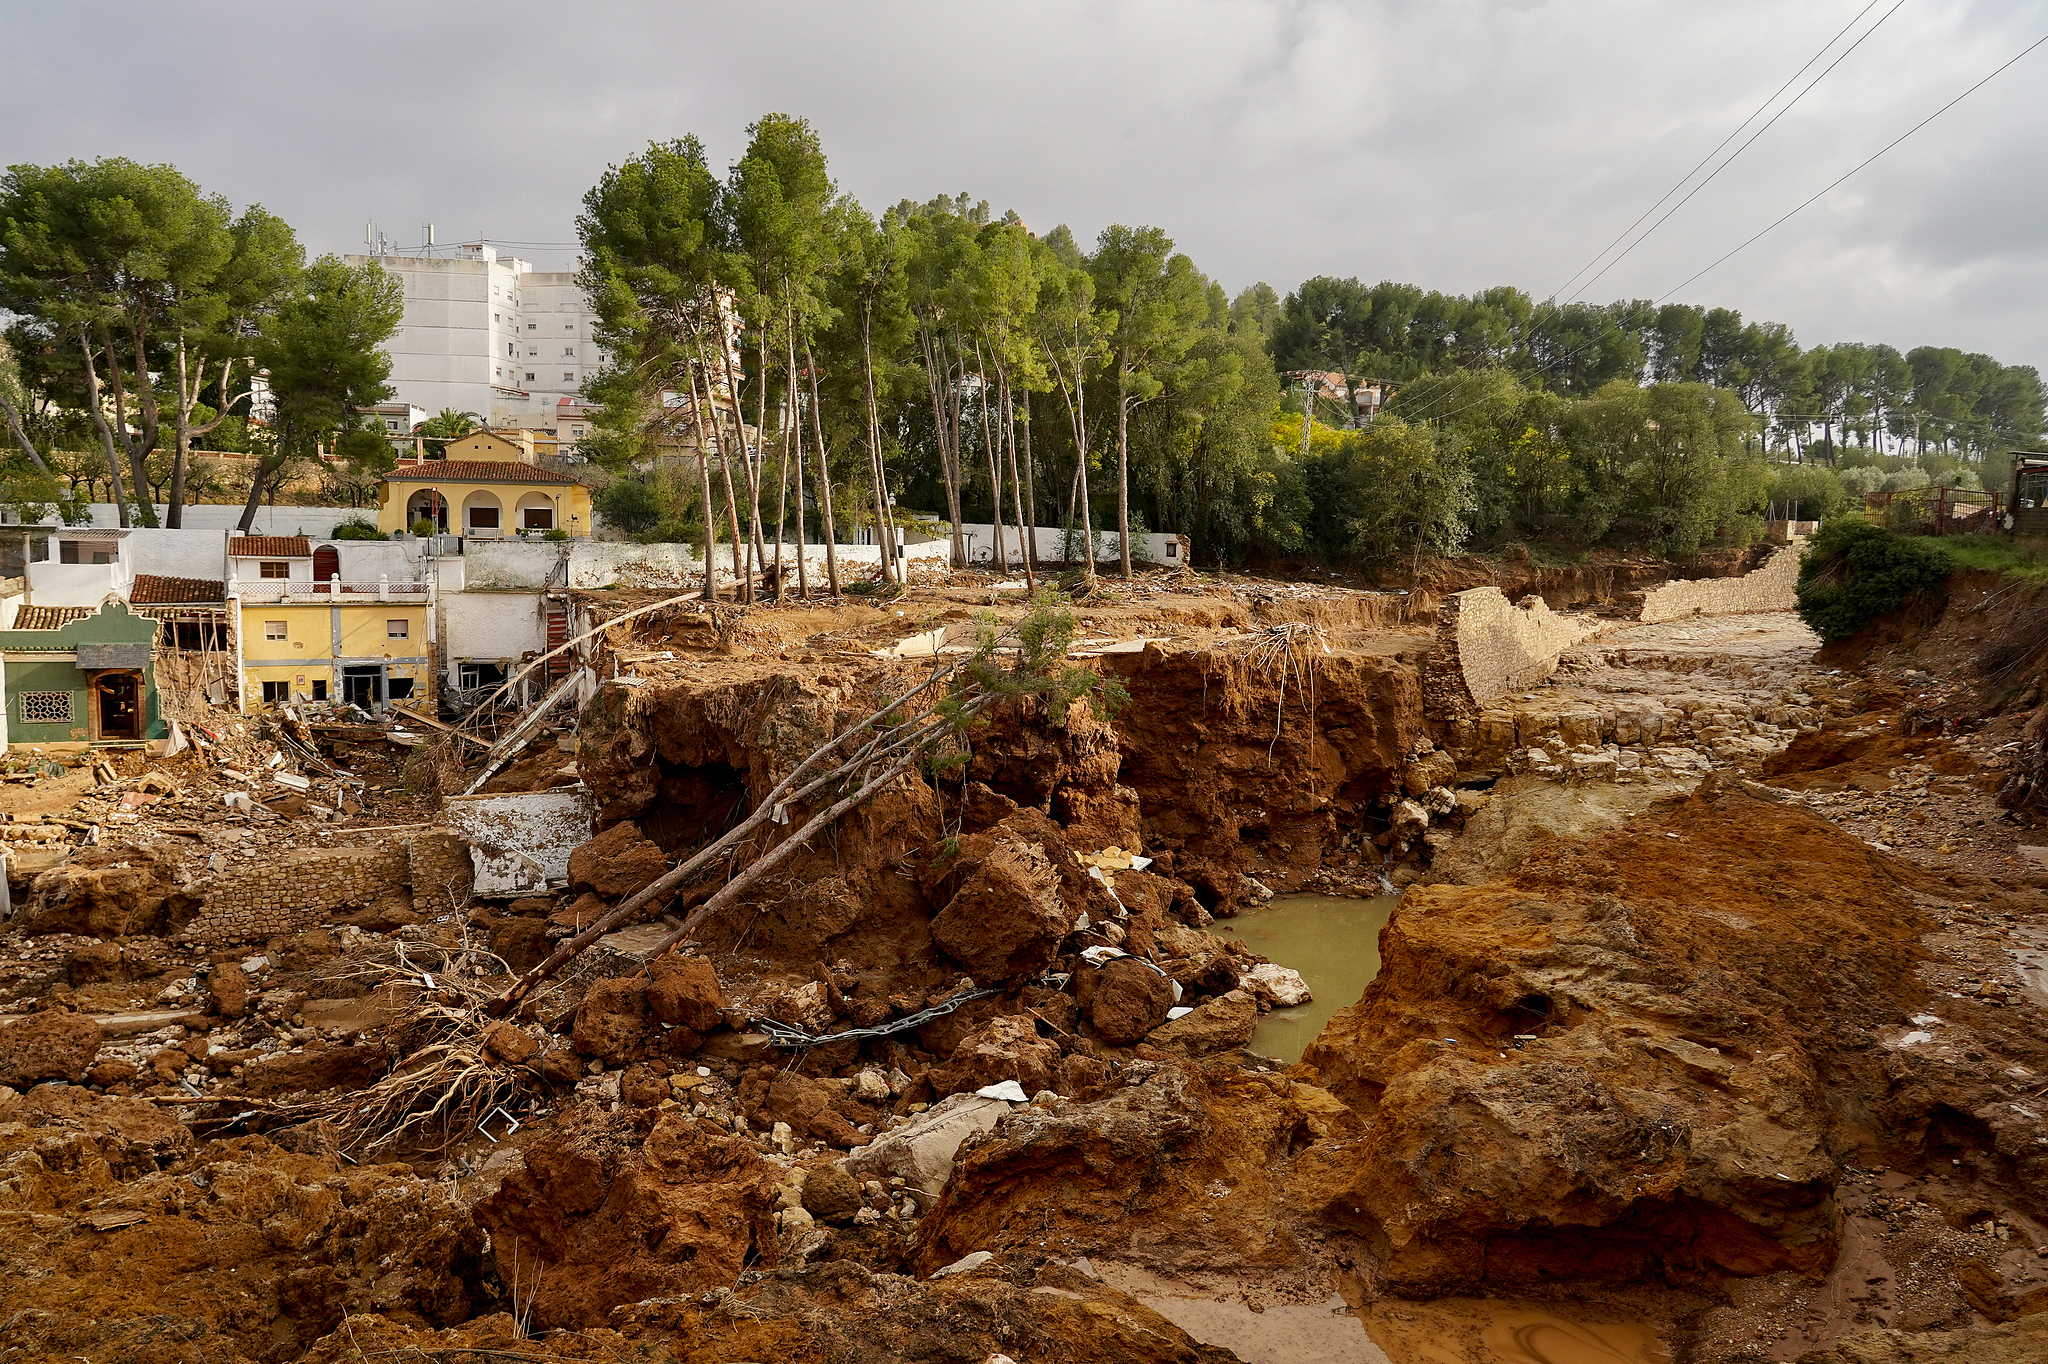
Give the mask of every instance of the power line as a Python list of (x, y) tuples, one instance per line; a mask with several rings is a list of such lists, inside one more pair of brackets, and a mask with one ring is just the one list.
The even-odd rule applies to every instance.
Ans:
[[(1977, 82), (1948, 101), (1847, 172), (1749, 238), (1656, 299), (1656, 303), (1662, 303), (1772, 231), (1890, 151), (1929, 123), (1984, 86), (2048, 41), (2048, 34), (2044, 34)], [(1428, 410), (1415, 414), (1410, 420), (1445, 420), (1487, 400), (1483, 397), (1444, 412)], [(1532, 370), (1529, 377), (1539, 375), (1569, 360), (1595, 343), (1589, 341)]]
[(1704, 167), (1745, 128), (1757, 118), (1877, 4), (1880, 0), (1870, 0), (1863, 8), (1759, 106), (1657, 200), (1552, 293), (1552, 298), (1571, 286), (1578, 278), (1599, 261)]
[(1696, 195), (1710, 184), (1749, 147), (1874, 33), (1904, 4), (1906, 0), (1896, 0), (1892, 7), (1804, 87), (1782, 108), (1760, 127), (1704, 179), (1646, 229), (1630, 244), (1576, 290), (1569, 302), (1585, 292), (1601, 277), (1630, 254)]
[(1931, 113), (1872, 155), (1746, 240), (1655, 300), (1660, 303), (1668, 299), (1743, 250), (1874, 162), (1955, 105), (1987, 84), (2048, 40), (2048, 34), (2044, 34), (2002, 65)]

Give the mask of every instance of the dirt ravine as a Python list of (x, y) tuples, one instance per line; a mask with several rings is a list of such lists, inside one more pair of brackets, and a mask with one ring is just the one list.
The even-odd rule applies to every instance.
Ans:
[[(979, 612), (1018, 621), (1021, 595), (974, 574), (839, 606), (670, 607), (600, 642), (594, 699), (529, 745), (487, 791), (587, 790), (595, 824), (555, 892), (479, 897), (443, 806), (481, 750), (250, 718), (211, 751), (0, 783), (0, 830), (24, 850), (0, 970), (0, 1359), (218, 1363), (395, 1359), (645, 1361), (1323, 1361), (1472, 1364), (2044, 1358), (2048, 1317), (2048, 629), (2028, 648), (2040, 594), (1974, 579), (1830, 652), (1788, 614), (1613, 626), (1567, 654), (1549, 681), (1454, 718), (1425, 708), (1435, 597), (1504, 571), (1450, 565), (1407, 593), (1158, 574), (1076, 606), (1073, 661), (1112, 682), (1104, 708), (1002, 701), (956, 752), (922, 765), (814, 838), (666, 957), (649, 948), (838, 793), (797, 802), (500, 1016), (484, 1006), (522, 970), (733, 826), (815, 750), (971, 647)], [(1291, 891), (1368, 896), (1394, 887), (1379, 976), (1291, 1066), (1245, 1049), (1261, 1013), (1297, 998), (1299, 978), (1213, 927)], [(411, 872), (313, 924), (239, 942), (194, 935), (225, 877), (351, 847)], [(1518, 583), (1562, 608), (1601, 609), (1657, 580), (1652, 565), (1613, 565)], [(313, 804), (234, 805), (231, 779), (284, 764), (314, 778)], [(318, 804), (330, 778), (355, 808)]]

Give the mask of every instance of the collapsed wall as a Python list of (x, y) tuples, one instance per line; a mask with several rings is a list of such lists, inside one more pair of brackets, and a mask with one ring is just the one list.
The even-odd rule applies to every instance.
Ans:
[(1621, 611), (1611, 616), (1576, 616), (1554, 612), (1541, 597), (1531, 595), (1512, 605), (1498, 587), (1481, 587), (1447, 595), (1439, 609), (1436, 641), (1428, 659), (1425, 693), (1431, 714), (1449, 718), (1469, 717), (1489, 702), (1551, 676), (1565, 651), (1591, 637), (1632, 624), (1653, 624), (1699, 616), (1795, 610), (1800, 551), (1798, 543), (1776, 549), (1748, 572), (1729, 577), (1675, 580), (1644, 591), (1627, 593)]
[(1661, 623), (1697, 615), (1742, 614), (1796, 609), (1796, 590), (1801, 554), (1798, 544), (1779, 547), (1749, 572), (1736, 577), (1677, 580), (1642, 593), (1635, 619), (1644, 624)]
[(1497, 587), (1482, 587), (1450, 595), (1440, 608), (1435, 646), (1428, 658), (1425, 693), (1430, 710), (1441, 715), (1465, 715), (1501, 695), (1542, 680), (1555, 670), (1560, 655), (1568, 648), (1605, 628), (1607, 621), (1568, 616), (1553, 612), (1540, 597), (1530, 596), (1512, 605)]

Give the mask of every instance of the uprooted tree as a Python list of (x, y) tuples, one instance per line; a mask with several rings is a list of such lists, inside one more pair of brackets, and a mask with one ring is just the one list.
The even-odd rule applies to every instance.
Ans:
[(977, 618), (974, 648), (811, 752), (732, 829), (611, 910), (511, 985), (490, 1007), (500, 1017), (599, 939), (756, 839), (770, 824), (786, 822), (795, 810), (817, 808), (796, 830), (736, 872), (646, 956), (650, 962), (690, 937), (699, 926), (736, 902), (834, 822), (924, 763), (938, 772), (961, 770), (969, 757), (969, 739), (983, 712), (1001, 702), (1029, 701), (1040, 707), (1048, 723), (1062, 726), (1072, 706), (1085, 702), (1106, 716), (1124, 700), (1121, 685), (1066, 657), (1077, 626), (1067, 600), (1049, 586), (1036, 592), (1024, 617), (1006, 629), (991, 612)]

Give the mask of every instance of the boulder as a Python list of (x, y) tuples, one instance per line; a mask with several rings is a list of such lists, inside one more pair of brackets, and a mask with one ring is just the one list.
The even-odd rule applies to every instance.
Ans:
[(515, 972), (524, 972), (543, 961), (550, 950), (546, 919), (523, 917), (503, 918), (490, 926), (489, 948)]
[(722, 1024), (728, 1003), (711, 960), (701, 957), (671, 954), (656, 959), (651, 967), (647, 996), (648, 1005), (661, 1022), (700, 1033), (710, 1032)]
[(849, 1155), (845, 1163), (846, 1171), (858, 1180), (886, 1180), (901, 1177), (908, 1187), (930, 1198), (936, 1197), (952, 1174), (956, 1152), (968, 1138), (990, 1130), (1013, 1109), (1006, 1101), (961, 1092), (943, 1100), (909, 1122)]
[(174, 863), (148, 850), (125, 845), (80, 848), (67, 862), (36, 876), (22, 910), (19, 928), (30, 934), (70, 933), (105, 939), (163, 933), (181, 926), (194, 916), (204, 901), (183, 889)]
[(597, 981), (589, 990), (577, 1011), (571, 1039), (577, 1052), (614, 1064), (627, 1059), (647, 1041), (653, 1031), (645, 984), (636, 977), (624, 977)]
[(103, 1035), (97, 1023), (88, 1015), (52, 1010), (0, 1025), (0, 1084), (20, 1090), (49, 1079), (81, 1083), (101, 1047)]
[(1169, 1020), (1153, 1031), (1148, 1039), (1152, 1045), (1188, 1056), (1206, 1056), (1239, 1048), (1249, 1042), (1259, 1017), (1257, 1002), (1250, 992), (1240, 989), (1207, 1001), (1180, 1018)]
[[(771, 1220), (777, 1173), (743, 1140), (707, 1121), (664, 1112), (641, 1142), (629, 1116), (604, 1114), (592, 1105), (575, 1105), (529, 1147), (495, 1194), (476, 1205), (475, 1220), (490, 1233), (503, 1283), (533, 1284), (530, 1310), (535, 1327), (585, 1327), (604, 1322), (612, 1307), (730, 1287), (745, 1266), (767, 1247), (771, 1269), (775, 1237)], [(549, 1265), (548, 1274), (534, 1278), (534, 1263)]]
[(1006, 1015), (992, 1019), (963, 1040), (947, 1063), (927, 1073), (935, 1093), (942, 1095), (974, 1090), (1005, 1081), (1015, 1081), (1028, 1097), (1052, 1086), (1060, 1058), (1058, 1044), (1038, 1037), (1034, 1020), (1025, 1015)]
[(1049, 964), (1077, 916), (1061, 899), (1059, 871), (1043, 845), (1000, 830), (989, 851), (931, 923), (932, 939), (981, 983), (1006, 982), (1033, 975)]
[(243, 1017), (246, 1011), (249, 992), (249, 975), (233, 962), (216, 964), (207, 974), (207, 991), (214, 1011), (225, 1019), (238, 1019)]
[(1449, 754), (1437, 749), (1409, 763), (1403, 769), (1402, 777), (1404, 789), (1409, 796), (1421, 796), (1433, 787), (1447, 785), (1457, 771), (1457, 761)]
[(1299, 973), (1289, 968), (1272, 963), (1262, 963), (1248, 969), (1243, 976), (1243, 984), (1258, 999), (1273, 1007), (1294, 1007), (1312, 1001), (1312, 993)]
[(850, 1218), (863, 1204), (860, 1184), (839, 1165), (827, 1164), (811, 1168), (807, 1173), (802, 1191), (802, 1207), (817, 1220), (834, 1221)]
[(539, 1044), (528, 1034), (509, 1021), (499, 1019), (486, 1030), (484, 1041), (486, 1050), (492, 1055), (509, 1064), (516, 1065), (525, 1063), (539, 1051)]
[(1131, 957), (1115, 958), (1099, 969), (1083, 968), (1079, 980), (1082, 1008), (1097, 1035), (1112, 1046), (1134, 1045), (1162, 1023), (1174, 1002), (1172, 983), (1148, 965)]
[(635, 824), (621, 821), (574, 850), (568, 860), (568, 874), (572, 885), (609, 897), (624, 897), (639, 891), (669, 870), (667, 859), (659, 846), (646, 838)]

